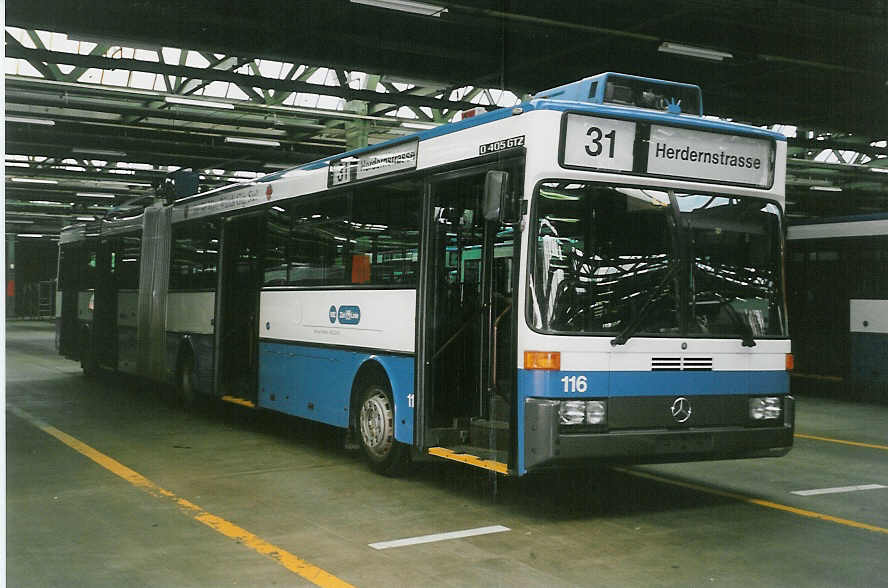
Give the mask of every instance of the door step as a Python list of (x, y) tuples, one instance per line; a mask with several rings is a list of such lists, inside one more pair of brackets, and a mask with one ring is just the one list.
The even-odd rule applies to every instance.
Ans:
[(250, 400), (230, 395), (223, 395), (220, 400), (230, 403), (250, 408), (256, 408), (256, 403)]
[(467, 464), (476, 467), (496, 472), (505, 475), (509, 474), (508, 465), (503, 461), (506, 457), (506, 452), (502, 451), (493, 451), (478, 447), (463, 446), (452, 449), (441, 447), (433, 447), (428, 449), (428, 453), (435, 456)]
[(473, 446), (505, 450), (509, 448), (511, 440), (510, 437), (510, 429), (508, 421), (498, 420), (473, 419), (470, 426), (469, 443)]

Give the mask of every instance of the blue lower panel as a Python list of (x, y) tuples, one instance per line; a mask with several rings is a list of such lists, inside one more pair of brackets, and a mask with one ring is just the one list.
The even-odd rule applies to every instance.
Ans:
[(665, 396), (743, 394), (784, 394), (788, 392), (789, 382), (788, 372), (782, 371), (661, 371), (656, 372), (626, 371), (619, 372), (518, 370), (519, 393), (522, 397), (579, 398), (595, 398), (621, 396)]
[(851, 349), (851, 379), (857, 385), (888, 386), (888, 334), (872, 333), (851, 333), (850, 337)]
[(259, 345), (259, 386), (258, 403), (260, 407), (345, 428), (349, 425), (350, 400), (353, 381), (360, 367), (370, 360), (379, 363), (387, 373), (392, 389), (396, 412), (395, 438), (402, 443), (413, 444), (413, 428), (414, 358), (410, 356), (385, 355), (293, 344), (261, 341)]

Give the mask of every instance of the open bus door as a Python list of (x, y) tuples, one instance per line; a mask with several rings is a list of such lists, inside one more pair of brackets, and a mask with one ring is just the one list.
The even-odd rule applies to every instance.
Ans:
[(241, 404), (255, 406), (257, 398), (258, 354), (258, 319), (259, 289), (262, 278), (262, 238), (264, 227), (264, 215), (260, 212), (248, 215), (229, 217), (223, 222), (221, 245), (221, 269), (219, 280), (216, 317), (216, 395), (230, 397)]
[[(417, 445), (435, 455), (452, 458), (503, 472), (513, 453), (514, 440), (515, 356), (514, 323), (516, 238), (513, 227), (485, 213), (485, 187), (491, 167), (485, 166), (440, 175), (431, 179), (427, 218), (422, 288), (419, 304), (418, 408)], [(517, 184), (519, 175), (515, 165), (499, 179)]]

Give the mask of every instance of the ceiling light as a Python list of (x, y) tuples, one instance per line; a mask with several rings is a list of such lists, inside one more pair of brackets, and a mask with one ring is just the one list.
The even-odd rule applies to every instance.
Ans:
[(34, 220), (14, 220), (8, 219), (7, 218), (6, 223), (23, 224), (34, 224)]
[(76, 196), (82, 197), (93, 198), (100, 198), (113, 199), (117, 197), (113, 194), (100, 193), (84, 192), (75, 192)]
[(230, 103), (205, 100), (183, 98), (172, 96), (168, 96), (163, 99), (166, 103), (192, 106), (218, 108), (231, 110), (235, 109), (234, 104)]
[(34, 124), (48, 126), (55, 126), (55, 121), (47, 119), (39, 119), (26, 117), (12, 116), (6, 116), (6, 122), (12, 122), (30, 124)]
[(433, 16), (438, 17), (447, 11), (446, 7), (410, 0), (351, 0), (352, 3), (360, 4), (398, 11), (405, 12), (427, 16)]
[(714, 50), (671, 42), (664, 42), (659, 46), (658, 51), (668, 53), (716, 61), (721, 61), (728, 58), (733, 58), (732, 53)]
[(94, 221), (96, 217), (90, 216), (78, 216), (77, 215), (76, 220), (81, 221)]
[(841, 192), (843, 188), (835, 186), (810, 186), (810, 190), (818, 191), (837, 192)]
[(93, 155), (113, 157), (123, 157), (127, 155), (127, 153), (122, 151), (112, 150), (91, 149), (87, 148), (82, 148), (76, 147), (72, 149), (72, 153), (77, 153)]
[(883, 173), (888, 173), (888, 168), (882, 168), (870, 167), (870, 170), (874, 172)]
[(28, 202), (31, 204), (43, 205), (60, 206), (68, 206), (62, 202), (43, 200), (29, 200)]
[(223, 142), (230, 143), (234, 143), (264, 146), (275, 147), (280, 147), (280, 142), (275, 140), (265, 139), (258, 139), (234, 137), (226, 137)]
[(297, 164), (292, 163), (272, 162), (268, 162), (263, 164), (263, 168), (270, 169), (286, 169), (291, 168), (296, 166)]
[(9, 167), (22, 167), (27, 168), (31, 166), (28, 163), (16, 161), (8, 161), (4, 164)]
[(45, 235), (41, 234), (21, 233), (17, 234), (18, 237), (35, 238), (41, 238)]
[(54, 180), (46, 179), (28, 178), (12, 177), (11, 181), (19, 183), (24, 183), (47, 184), (58, 184), (58, 181)]

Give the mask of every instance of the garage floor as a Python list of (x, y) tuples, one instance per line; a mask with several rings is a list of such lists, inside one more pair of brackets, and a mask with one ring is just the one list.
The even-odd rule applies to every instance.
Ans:
[[(235, 407), (211, 405), (190, 415), (165, 403), (159, 392), (135, 380), (109, 374), (91, 380), (82, 375), (77, 364), (54, 354), (52, 326), (45, 323), (9, 322), (6, 354), (7, 582), (8, 586), (387, 586), (884, 586), (888, 567), (888, 407), (803, 397), (798, 398), (796, 448), (785, 458), (565, 472), (509, 480), (451, 462), (418, 463), (406, 479), (390, 479), (370, 473), (357, 452), (346, 451), (336, 430)], [(378, 550), (369, 544), (468, 530), (479, 534), (467, 537), (435, 537)]]

